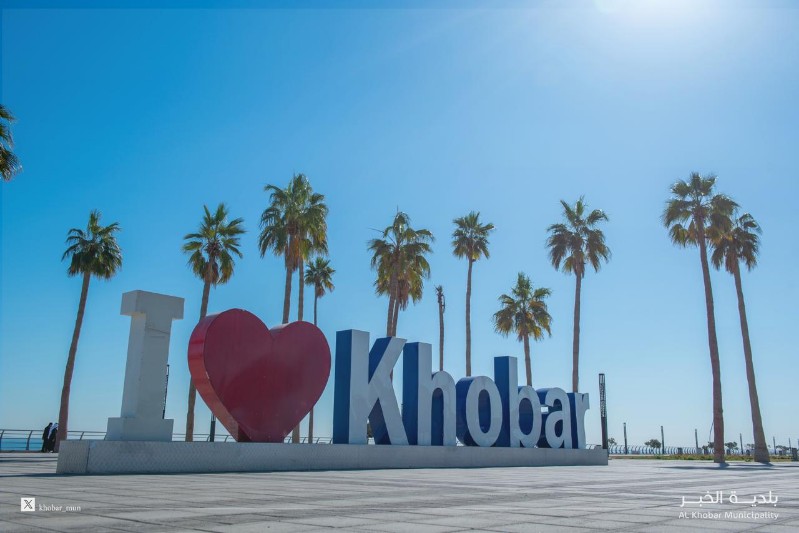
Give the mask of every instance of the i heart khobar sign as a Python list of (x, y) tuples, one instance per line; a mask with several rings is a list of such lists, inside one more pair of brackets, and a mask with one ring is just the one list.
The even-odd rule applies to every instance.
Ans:
[[(456, 446), (456, 439), (467, 446), (585, 448), (584, 416), (589, 406), (588, 394), (568, 393), (558, 388), (535, 389), (518, 384), (516, 357), (494, 358), (494, 381), (487, 376), (467, 377), (456, 382), (446, 371), (432, 372), (432, 345), (390, 337), (377, 339), (370, 349), (368, 332), (349, 330), (336, 333), (333, 443), (366, 444), (369, 421), (376, 444)], [(309, 322), (296, 322), (269, 329), (254, 315), (238, 308), (202, 319), (191, 335), (188, 354), (190, 372), (197, 390), (219, 420), (238, 442), (282, 442), (317, 402), (327, 383), (331, 365), (330, 347), (321, 331)], [(403, 354), (403, 410), (399, 406), (390, 373)]]

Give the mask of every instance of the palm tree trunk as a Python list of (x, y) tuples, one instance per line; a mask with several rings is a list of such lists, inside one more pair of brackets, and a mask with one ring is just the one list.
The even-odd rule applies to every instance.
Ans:
[(439, 349), (440, 357), (440, 371), (443, 371), (444, 359), (444, 312), (443, 307), (440, 300), (439, 303), (439, 311), (440, 333)]
[[(186, 426), (186, 430), (185, 441), (189, 442), (193, 441), (194, 423), (194, 416), (196, 400), (196, 389), (193, 381), (190, 377)], [(210, 279), (206, 279), (204, 283), (201, 303), (200, 320), (202, 320), (207, 315), (207, 311), (211, 284)]]
[(527, 386), (532, 386), (531, 358), (530, 354), (530, 350), (529, 335), (525, 333), (523, 340), (525, 357), (526, 373), (526, 380)]
[(303, 321), (304, 301), (304, 260), (300, 257), (298, 272), (298, 321)]
[(703, 222), (695, 223), (695, 225), (699, 230), (698, 240), (705, 293), (709, 347), (711, 363), (713, 392), (714, 455), (714, 463), (725, 463), (724, 428), (722, 393), (720, 374), (720, 361), (716, 331), (713, 299)]
[(741, 327), (749, 392), (755, 449), (753, 459), (758, 462), (768, 463), (770, 459), (764, 433), (755, 376), (749, 332), (739, 266), (736, 261), (733, 274), (738, 298), (738, 305)]
[[(308, 443), (311, 444), (313, 443), (313, 436), (314, 414), (314, 408), (312, 407), (309, 415), (308, 438)], [(317, 310), (318, 296), (315, 289), (314, 294), (314, 317), (313, 322), (316, 327), (317, 324)]]
[(578, 392), (579, 382), (579, 348), (580, 326), (581, 285), (582, 281), (582, 271), (576, 271), (576, 284), (575, 295), (574, 314), (573, 337), (573, 361), (572, 384), (573, 392)]
[(54, 448), (54, 452), (58, 452), (61, 441), (67, 439), (68, 429), (69, 405), (71, 387), (71, 383), (80, 333), (84, 316), (91, 274), (87, 272), (83, 274), (82, 285), (79, 302), (79, 306), (66, 366), (62, 390), (56, 443)]
[(386, 336), (392, 336), (393, 316), (394, 305), (395, 297), (394, 286), (392, 281), (389, 288), (389, 300), (387, 313), (386, 332)]
[(313, 434), (314, 412), (314, 408), (312, 407), (309, 414), (308, 438), (308, 443), (311, 444), (313, 443)]
[[(298, 267), (298, 321), (303, 321), (303, 309), (304, 287), (304, 261), (300, 257)], [(299, 443), (301, 439), (300, 424), (297, 425), (292, 432), (292, 443)]]
[(394, 305), (394, 309), (392, 323), (392, 336), (397, 336), (398, 318), (400, 310), (400, 302), (399, 298), (395, 298)]
[(287, 261), (286, 266), (286, 276), (284, 294), (283, 315), (282, 319), (282, 323), (285, 324), (289, 322), (290, 306), (291, 291), (292, 277), (292, 270), (290, 266)]
[(469, 258), (467, 279), (466, 300), (466, 311), (465, 315), (466, 325), (466, 375), (467, 377), (471, 376), (471, 338), (470, 315), (471, 286), (473, 262), (471, 258)]

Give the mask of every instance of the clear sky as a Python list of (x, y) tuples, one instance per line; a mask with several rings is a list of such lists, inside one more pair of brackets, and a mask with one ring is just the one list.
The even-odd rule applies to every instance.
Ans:
[[(227, 203), (233, 215), (245, 218), (244, 255), (230, 284), (211, 291), (210, 312), (237, 307), (252, 311), (271, 326), (281, 321), (284, 275), (281, 259), (258, 257), (258, 218), (267, 204), (266, 183), (285, 185), (294, 172), (304, 172), (329, 203), (329, 245), (337, 289), (319, 303), (320, 326), (332, 344), (336, 330), (357, 328), (379, 337), (385, 330), (386, 299), (374, 296), (366, 242), (401, 209), (437, 237), (423, 300), (400, 315), (398, 335), (438, 345), (438, 323), (434, 284), (443, 284), (447, 296), (445, 366), (457, 380), (464, 375), (466, 263), (451, 256), (452, 219), (474, 209), (496, 225), (490, 259), (475, 264), (472, 307), (473, 373), (492, 376), (494, 355), (524, 356), (520, 342), (494, 334), (490, 319), (520, 270), (551, 290), (552, 337), (532, 345), (534, 385), (570, 387), (574, 278), (553, 270), (545, 250), (546, 227), (560, 218), (560, 198), (573, 202), (581, 195), (611, 216), (604, 229), (614, 257), (598, 274), (588, 273), (583, 288), (580, 384), (593, 403), (587, 419), (588, 442), (600, 442), (597, 373), (607, 373), (610, 435), (620, 441), (625, 420), (631, 444), (666, 434), (667, 445), (694, 445), (694, 428), (707, 443), (711, 421), (711, 382), (699, 252), (673, 247), (659, 219), (671, 183), (693, 171), (718, 173), (720, 186), (758, 219), (764, 230), (760, 265), (743, 279), (767, 441), (799, 441), (795, 409), (799, 370), (795, 340), (797, 236), (794, 226), (799, 192), (799, 11), (796, 4), (597, 0), (575, 4), (542, 1), (523, 9), (347, 9), (238, 9), (100, 10), (5, 9), (2, 13), (2, 101), (19, 118), (13, 130), (24, 172), (2, 188), (2, 284), (0, 338), (0, 428), (38, 428), (57, 418), (63, 373), (78, 302), (81, 280), (67, 277), (61, 257), (68, 228), (85, 226), (90, 209), (101, 209), (105, 222), (119, 221), (125, 259), (122, 271), (110, 282), (92, 280), (72, 387), (71, 429), (105, 430), (107, 417), (119, 416), (129, 320), (119, 313), (122, 292), (141, 289), (185, 297), (185, 319), (174, 324), (167, 414), (183, 432), (188, 384), (186, 344), (199, 312), (202, 284), (187, 267), (180, 240), (199, 225), (203, 204)], [(727, 439), (753, 442), (737, 306), (732, 276), (713, 272)], [(317, 436), (331, 435), (332, 378), (316, 416)], [(209, 411), (198, 401), (197, 431), (207, 432)]]

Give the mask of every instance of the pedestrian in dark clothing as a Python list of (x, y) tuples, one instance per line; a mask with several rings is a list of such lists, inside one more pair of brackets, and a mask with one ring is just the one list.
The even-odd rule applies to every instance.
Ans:
[(48, 451), (47, 449), (47, 445), (49, 437), (50, 430), (53, 424), (51, 421), (45, 428), (44, 428), (42, 436), (42, 445), (41, 452), (44, 453)]
[(55, 445), (58, 432), (58, 423), (55, 423), (51, 428), (48, 438), (47, 445), (47, 452), (54, 452)]

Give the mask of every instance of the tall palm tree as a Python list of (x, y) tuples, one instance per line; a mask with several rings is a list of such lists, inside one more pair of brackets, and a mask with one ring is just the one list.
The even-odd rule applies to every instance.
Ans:
[(12, 150), (13, 146), (13, 138), (10, 126), (15, 120), (14, 116), (10, 112), (6, 107), (0, 104), (0, 171), (3, 181), (10, 181), (16, 173), (18, 173), (21, 169), (18, 159)]
[(708, 231), (713, 248), (711, 260), (716, 269), (720, 269), (722, 265), (733, 275), (736, 288), (748, 384), (754, 439), (754, 461), (769, 463), (770, 459), (764, 432), (755, 377), (751, 345), (740, 271), (740, 263), (743, 262), (749, 271), (757, 265), (757, 257), (759, 250), (759, 236), (762, 231), (755, 219), (750, 214), (746, 213), (729, 221), (722, 219), (721, 224), (715, 223)]
[(446, 304), (442, 285), (438, 285), (435, 287), (437, 298), (439, 317), (439, 326), (440, 332), (439, 344), (440, 366), (440, 371), (443, 371), (444, 361), (444, 313)]
[(529, 277), (520, 272), (510, 294), (502, 294), (499, 298), (502, 307), (493, 316), (495, 331), (505, 336), (515, 332), (519, 341), (523, 343), (525, 356), (526, 374), (526, 382), (528, 386), (532, 386), (532, 377), (529, 339), (539, 340), (544, 337), (544, 332), (551, 335), (550, 325), (552, 320), (544, 300), (551, 295), (551, 290), (547, 288), (534, 288)]
[[(311, 264), (305, 273), (304, 284), (314, 287), (314, 314), (313, 323), (317, 326), (317, 316), (318, 299), (322, 297), (328, 292), (332, 292), (335, 288), (331, 278), (336, 271), (330, 265), (330, 261), (317, 256)], [(308, 443), (313, 443), (314, 410), (312, 406), (309, 416), (308, 437)]]
[(73, 228), (69, 230), (66, 242), (68, 246), (61, 259), (69, 259), (68, 276), (82, 276), (82, 284), (76, 321), (70, 346), (64, 376), (59, 415), (59, 423), (56, 448), (67, 437), (71, 383), (80, 333), (84, 316), (90, 280), (92, 276), (102, 279), (111, 279), (122, 266), (122, 252), (115, 235), (120, 229), (119, 224), (115, 222), (105, 226), (100, 225), (101, 213), (94, 209), (90, 214), (86, 229)]
[(698, 247), (703, 277), (707, 318), (708, 340), (712, 373), (713, 395), (714, 463), (724, 463), (724, 428), (719, 353), (716, 331), (712, 290), (707, 253), (707, 235), (708, 227), (731, 217), (737, 204), (727, 196), (713, 193), (717, 177), (712, 175), (704, 176), (693, 172), (687, 181), (679, 180), (671, 186), (671, 197), (666, 203), (662, 216), (663, 225), (669, 229), (670, 238), (674, 244), (683, 247), (690, 245)]
[(479, 219), (479, 212), (472, 211), (468, 215), (452, 220), (456, 227), (452, 235), (453, 254), (459, 258), (467, 258), (468, 262), (466, 297), (466, 375), (471, 377), (471, 339), (470, 306), (473, 263), (482, 257), (489, 258), (488, 241), (489, 234), (495, 229), (492, 223), (482, 224)]
[[(261, 232), (259, 238), (259, 247), (262, 258), (268, 250), (284, 257), (286, 272), (282, 323), (289, 323), (292, 276), (293, 272), (299, 270), (299, 288), (298, 319), (302, 320), (304, 291), (303, 284), (304, 261), (312, 250), (324, 254), (327, 250), (327, 232), (326, 217), (329, 210), (324, 202), (324, 195), (314, 192), (306, 176), (302, 174), (295, 174), (285, 189), (272, 185), (266, 185), (264, 190), (270, 193), (270, 204), (261, 215)], [(299, 425), (292, 431), (292, 441), (297, 444), (300, 439)]]
[[(272, 185), (266, 185), (264, 190), (270, 193), (270, 204), (261, 215), (261, 232), (259, 238), (259, 247), (262, 258), (269, 250), (284, 257), (286, 272), (282, 323), (289, 323), (292, 273), (304, 266), (304, 260), (312, 250), (324, 254), (327, 249), (327, 232), (326, 217), (329, 210), (324, 202), (324, 195), (314, 192), (307, 178), (302, 174), (295, 174), (285, 189)], [(302, 299), (299, 300), (299, 316), (302, 317)], [(302, 296), (303, 286), (300, 282), (300, 295)]]
[[(227, 283), (233, 274), (235, 263), (234, 256), (242, 257), (239, 247), (241, 234), (245, 233), (242, 217), (228, 221), (228, 210), (224, 203), (220, 203), (213, 214), (205, 205), (203, 219), (197, 232), (184, 235), (183, 252), (189, 254), (188, 263), (195, 275), (203, 281), (203, 289), (200, 313), (200, 321), (206, 316), (211, 287)], [(194, 428), (194, 410), (196, 399), (196, 391), (194, 383), (190, 380), (185, 441), (192, 441)]]
[(424, 278), (428, 278), (430, 274), (430, 267), (425, 255), (432, 252), (431, 244), (434, 240), (432, 233), (426, 229), (415, 230), (410, 225), (410, 217), (405, 213), (398, 211), (392, 223), (381, 232), (381, 238), (369, 240), (368, 248), (373, 254), (371, 262), (372, 268), (377, 270), (376, 291), (379, 295), (388, 294), (389, 298), (387, 317), (387, 336), (394, 336), (396, 333), (399, 311), (406, 308), (409, 300), (417, 301), (421, 298)]
[(564, 221), (548, 227), (549, 236), (546, 243), (549, 250), (549, 256), (552, 264), (556, 270), (562, 268), (565, 273), (574, 274), (576, 279), (573, 330), (573, 360), (572, 383), (573, 392), (578, 392), (579, 380), (579, 358), (580, 312), (582, 282), (588, 263), (598, 272), (602, 261), (608, 262), (612, 251), (606, 246), (604, 233), (597, 227), (599, 223), (608, 220), (608, 216), (601, 210), (597, 209), (587, 213), (588, 207), (581, 196), (573, 207), (561, 200)]

